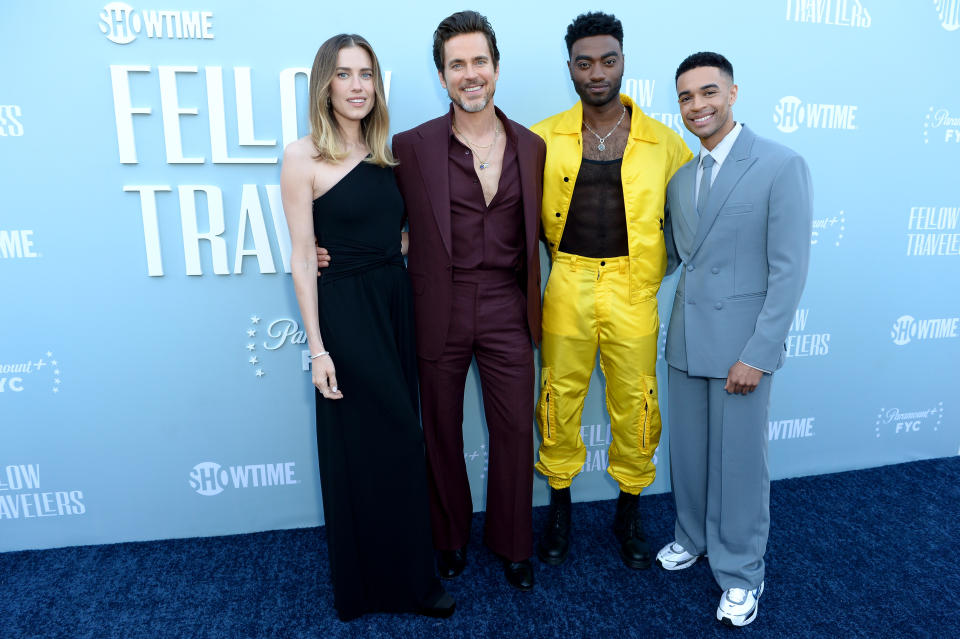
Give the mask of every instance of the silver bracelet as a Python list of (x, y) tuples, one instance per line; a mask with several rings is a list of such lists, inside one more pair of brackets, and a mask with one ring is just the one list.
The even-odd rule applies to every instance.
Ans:
[(310, 357), (311, 360), (324, 356), (329, 356), (329, 352), (325, 350), (315, 354), (311, 354)]

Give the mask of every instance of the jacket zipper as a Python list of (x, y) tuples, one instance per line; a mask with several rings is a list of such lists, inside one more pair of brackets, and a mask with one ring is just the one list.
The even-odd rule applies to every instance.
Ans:
[(549, 391), (546, 395), (546, 420), (547, 438), (549, 439), (551, 438), (550, 417), (550, 395)]
[(645, 449), (646, 447), (645, 437), (646, 435), (646, 430), (649, 414), (649, 403), (645, 396), (645, 407), (643, 425), (641, 436), (641, 447)]

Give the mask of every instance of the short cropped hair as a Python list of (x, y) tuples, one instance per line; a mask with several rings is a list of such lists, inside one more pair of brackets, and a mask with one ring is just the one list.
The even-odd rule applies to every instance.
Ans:
[(482, 33), (486, 38), (489, 50), (492, 56), (495, 70), (499, 67), (500, 54), (498, 49), (494, 30), (486, 17), (475, 11), (468, 10), (455, 13), (445, 19), (438, 25), (433, 38), (433, 56), (438, 71), (442, 71), (444, 64), (444, 44), (450, 39), (458, 35), (474, 33)]
[(719, 53), (711, 52), (699, 52), (691, 55), (684, 59), (676, 70), (675, 81), (684, 73), (695, 68), (702, 67), (717, 67), (733, 84), (734, 78), (733, 68), (729, 60)]
[(573, 44), (579, 39), (598, 35), (610, 35), (618, 41), (622, 51), (623, 45), (623, 30), (621, 22), (613, 15), (600, 12), (590, 12), (578, 15), (568, 27), (565, 40), (569, 55), (572, 51)]

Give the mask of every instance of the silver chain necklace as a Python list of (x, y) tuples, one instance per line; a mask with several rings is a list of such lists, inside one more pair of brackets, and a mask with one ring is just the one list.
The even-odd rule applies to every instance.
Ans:
[[(499, 124), (495, 122), (495, 129), (493, 141), (488, 145), (482, 146), (472, 143), (457, 127), (455, 123), (452, 126), (454, 131), (473, 151), (479, 162), (479, 170), (486, 170), (490, 165), (489, 159), (493, 152), (492, 148), (497, 142), (499, 135)], [(486, 149), (490, 148), (485, 159), (481, 158), (477, 149), (479, 148)]]
[(596, 137), (598, 141), (597, 150), (602, 152), (606, 149), (605, 140), (613, 134), (620, 125), (625, 117), (626, 111), (625, 106), (624, 106), (620, 117), (614, 127), (605, 135), (601, 136), (588, 125), (584, 118), (583, 124), (587, 129), (590, 132)]

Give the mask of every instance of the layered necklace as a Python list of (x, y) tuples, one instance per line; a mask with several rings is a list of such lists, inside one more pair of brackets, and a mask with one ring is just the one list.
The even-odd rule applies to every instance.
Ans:
[(601, 136), (588, 125), (585, 118), (583, 122), (584, 127), (596, 137), (598, 141), (597, 150), (601, 152), (606, 149), (605, 140), (616, 131), (624, 119), (626, 112), (625, 106), (623, 106), (621, 115), (614, 127), (605, 135)]
[[(500, 131), (499, 120), (495, 125), (495, 129), (493, 141), (487, 145), (477, 145), (470, 141), (458, 128), (454, 122), (452, 126), (454, 131), (467, 145), (473, 152), (479, 161), (479, 170), (485, 170), (490, 166), (489, 159), (492, 152), (492, 147), (494, 147), (499, 137)], [(486, 158), (482, 158), (478, 149), (491, 149), (486, 153)]]

